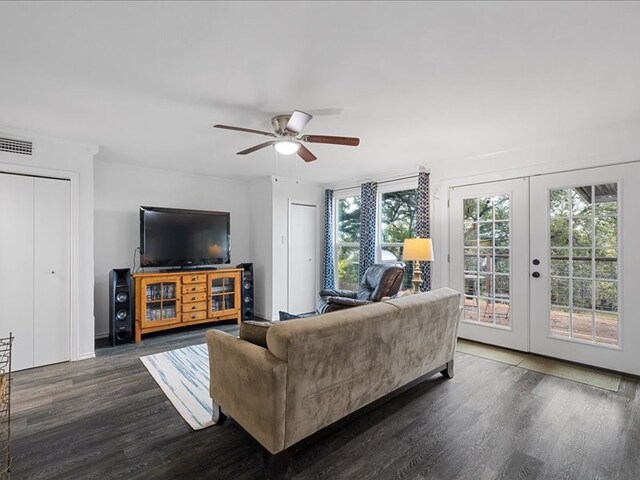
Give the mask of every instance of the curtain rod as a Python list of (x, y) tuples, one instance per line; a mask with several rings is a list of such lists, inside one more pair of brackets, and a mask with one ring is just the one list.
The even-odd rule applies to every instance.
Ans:
[[(420, 175), (418, 174), (415, 174), (407, 176), (393, 179), (392, 179), (376, 182), (373, 183), (381, 184), (390, 183), (398, 181), (416, 178)], [(335, 192), (344, 190), (348, 190), (360, 187), (360, 185), (354, 185), (356, 186), (342, 187), (344, 188), (330, 189)]]

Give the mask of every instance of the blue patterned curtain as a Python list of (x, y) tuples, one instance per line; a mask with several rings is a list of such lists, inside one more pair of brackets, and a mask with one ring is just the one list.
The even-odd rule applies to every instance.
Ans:
[(322, 281), (323, 289), (331, 289), (335, 288), (334, 250), (333, 227), (333, 190), (326, 189), (325, 192), (325, 217), (324, 240), (324, 251), (322, 271)]
[[(430, 233), (430, 182), (430, 173), (420, 171), (418, 175), (417, 202), (416, 225), (416, 236), (422, 238), (431, 238)], [(431, 290), (430, 262), (423, 261), (421, 264), (423, 282), (420, 286), (420, 291), (423, 292)]]
[(359, 278), (362, 279), (367, 268), (375, 263), (376, 229), (376, 215), (377, 183), (373, 182), (369, 182), (361, 185), (360, 240), (359, 269)]

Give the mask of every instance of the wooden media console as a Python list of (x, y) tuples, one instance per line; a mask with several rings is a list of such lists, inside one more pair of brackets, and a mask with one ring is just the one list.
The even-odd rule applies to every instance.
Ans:
[(135, 343), (140, 342), (142, 335), (152, 332), (171, 329), (189, 325), (230, 320), (241, 322), (241, 287), (242, 269), (231, 268), (225, 269), (169, 272), (137, 273), (133, 275), (135, 286)]

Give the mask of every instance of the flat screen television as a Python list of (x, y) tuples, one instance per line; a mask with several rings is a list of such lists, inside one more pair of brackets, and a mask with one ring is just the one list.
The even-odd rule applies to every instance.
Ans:
[(140, 211), (140, 263), (142, 267), (190, 267), (230, 263), (230, 212), (203, 211), (141, 206)]

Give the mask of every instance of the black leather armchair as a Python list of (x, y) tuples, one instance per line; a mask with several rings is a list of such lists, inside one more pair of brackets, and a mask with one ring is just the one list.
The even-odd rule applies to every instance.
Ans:
[(367, 269), (360, 284), (360, 288), (358, 292), (348, 290), (332, 289), (325, 289), (320, 292), (320, 297), (317, 303), (316, 311), (319, 315), (333, 311), (379, 301), (384, 297), (392, 296), (398, 293), (403, 281), (404, 271), (402, 267), (394, 265), (376, 264)]

